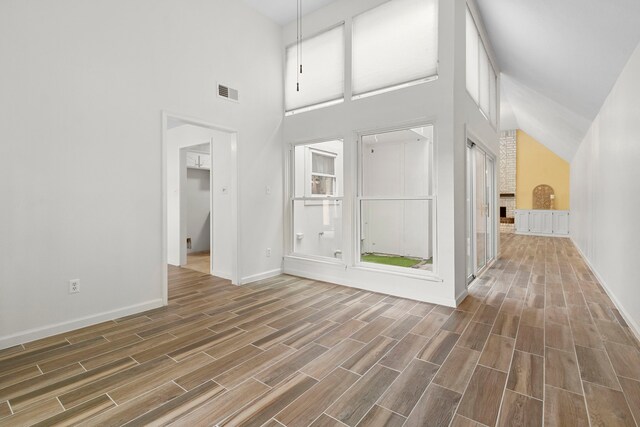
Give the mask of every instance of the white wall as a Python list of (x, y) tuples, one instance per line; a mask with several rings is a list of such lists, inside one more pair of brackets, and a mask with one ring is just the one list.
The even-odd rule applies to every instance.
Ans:
[[(454, 33), (452, 24), (454, 17), (454, 2), (439, 2), (439, 78), (434, 81), (357, 100), (346, 99), (342, 104), (286, 117), (284, 123), (284, 141), (290, 143), (331, 138), (343, 138), (345, 146), (345, 197), (343, 205), (343, 255), (341, 264), (320, 263), (294, 257), (285, 258), (285, 271), (338, 283), (411, 298), (455, 305), (455, 245), (453, 224), (456, 213), (454, 209), (454, 171), (456, 162), (454, 158), (454, 113), (453, 108), (454, 78)], [(369, 133), (390, 128), (409, 127), (432, 122), (435, 126), (435, 160), (437, 164), (435, 178), (437, 197), (437, 247), (434, 251), (438, 255), (436, 276), (429, 278), (409, 274), (402, 276), (359, 268), (355, 264), (360, 255), (355, 252), (356, 231), (354, 227), (356, 187), (356, 146), (359, 132)], [(305, 33), (313, 34), (344, 20), (346, 35), (350, 34), (352, 16), (384, 2), (384, 0), (342, 0), (331, 4), (305, 17)], [(283, 46), (295, 40), (295, 22), (285, 27)], [(346, 75), (350, 76), (351, 41), (346, 36)], [(464, 173), (463, 149), (457, 155)], [(346, 93), (350, 92), (351, 81), (346, 80)], [(464, 177), (460, 189), (464, 190)], [(459, 214), (465, 216), (463, 208)]]
[(211, 215), (210, 192), (210, 170), (187, 168), (187, 183), (186, 187), (187, 197), (187, 233), (186, 237), (191, 239), (191, 249), (187, 252), (201, 252), (210, 250), (210, 223)]
[[(0, 155), (0, 348), (37, 337), (162, 305), (162, 275), (166, 266), (162, 264), (161, 111), (166, 110), (238, 130), (240, 217), (241, 274), (246, 280), (280, 270), (282, 251), (282, 177), (281, 126), (283, 106), (281, 28), (238, 0), (142, 0), (136, 1), (58, 0), (3, 0), (0, 7)], [(215, 97), (217, 81), (239, 89), (240, 104)], [(68, 295), (68, 280), (78, 278), (82, 280), (81, 294)], [(265, 247), (272, 248), (272, 257), (266, 258)]]
[[(438, 46), (439, 56), (437, 80), (357, 100), (346, 99), (342, 104), (286, 117), (284, 123), (284, 142), (289, 143), (339, 137), (345, 140), (345, 197), (343, 209), (343, 264), (329, 264), (293, 257), (285, 257), (284, 267), (287, 272), (415, 299), (453, 305), (466, 295), (465, 151), (467, 134), (472, 134), (498, 154), (498, 133), (481, 114), (466, 92), (465, 59), (465, 26), (466, 2), (461, 0), (439, 2)], [(435, 254), (435, 275), (429, 278), (419, 277), (408, 274), (403, 276), (360, 268), (356, 264), (359, 254), (355, 253), (357, 233), (354, 229), (358, 134), (403, 127), (410, 127), (428, 122), (435, 126), (434, 151), (436, 204), (435, 213), (437, 217)], [(345, 76), (351, 76), (351, 43), (350, 38), (351, 20), (354, 15), (381, 4), (385, 0), (342, 0), (331, 4), (305, 17), (305, 34), (314, 34), (341, 21), (345, 22), (346, 40), (345, 49), (346, 53)], [(295, 41), (295, 22), (285, 27), (283, 45)], [(348, 78), (345, 82), (345, 92), (350, 93), (351, 83)]]
[(581, 144), (571, 163), (571, 236), (601, 281), (636, 332), (640, 336), (640, 295), (636, 268), (640, 251), (640, 222), (637, 217), (640, 210), (640, 133), (638, 127), (640, 119), (640, 46), (638, 46), (617, 81)]

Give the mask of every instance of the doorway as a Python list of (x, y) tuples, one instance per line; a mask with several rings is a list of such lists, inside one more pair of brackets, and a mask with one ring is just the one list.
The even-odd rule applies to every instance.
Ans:
[[(240, 283), (240, 274), (238, 266), (238, 176), (237, 159), (238, 151), (236, 131), (195, 119), (163, 112), (163, 255), (165, 264), (186, 268), (230, 280), (234, 284)], [(168, 272), (164, 270), (164, 290), (168, 285)], [(165, 303), (169, 293), (165, 292)]]
[(212, 206), (212, 199), (211, 190), (212, 186), (211, 159), (211, 145), (215, 142), (213, 136), (210, 142), (192, 146), (181, 148), (180, 156), (186, 160), (186, 182), (181, 180), (180, 199), (184, 201), (186, 229), (186, 234), (181, 235), (181, 240), (186, 239), (186, 263), (182, 267), (209, 275), (213, 269), (211, 253), (214, 237), (211, 226)]
[(471, 282), (495, 257), (495, 210), (494, 206), (495, 196), (495, 159), (475, 143), (468, 139), (467, 146), (467, 182), (466, 188), (467, 234), (467, 283)]

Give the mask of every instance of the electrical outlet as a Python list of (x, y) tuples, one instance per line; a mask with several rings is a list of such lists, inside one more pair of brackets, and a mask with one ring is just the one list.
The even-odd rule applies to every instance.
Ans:
[(69, 293), (71, 294), (80, 292), (80, 280), (78, 279), (74, 279), (69, 281)]
[(266, 256), (269, 257), (271, 256), (271, 248), (267, 248), (266, 251)]

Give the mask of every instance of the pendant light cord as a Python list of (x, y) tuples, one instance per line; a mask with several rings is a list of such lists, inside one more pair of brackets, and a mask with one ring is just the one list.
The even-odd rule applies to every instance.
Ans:
[(297, 58), (296, 75), (297, 75), (296, 82), (296, 91), (299, 92), (300, 88), (299, 76), (303, 73), (302, 58), (302, 40), (303, 36), (302, 29), (302, 0), (296, 0), (297, 4), (297, 17), (296, 15), (297, 31), (296, 54)]
[(298, 70), (300, 62), (300, 5), (299, 0), (296, 0), (296, 22), (297, 26), (296, 31), (296, 57), (297, 61), (296, 68), (296, 90), (298, 93), (300, 89), (299, 84), (299, 77)]
[(303, 58), (302, 46), (303, 36), (303, 9), (302, 0), (299, 0), (300, 20), (300, 62), (299, 71), (301, 75), (303, 72), (303, 64), (302, 66)]

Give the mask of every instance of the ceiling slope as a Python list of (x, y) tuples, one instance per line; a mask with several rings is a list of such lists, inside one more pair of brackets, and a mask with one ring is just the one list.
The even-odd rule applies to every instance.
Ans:
[(504, 130), (515, 124), (565, 159), (571, 159), (631, 54), (640, 41), (640, 0), (477, 0), (479, 9), (502, 72), (501, 122)]

